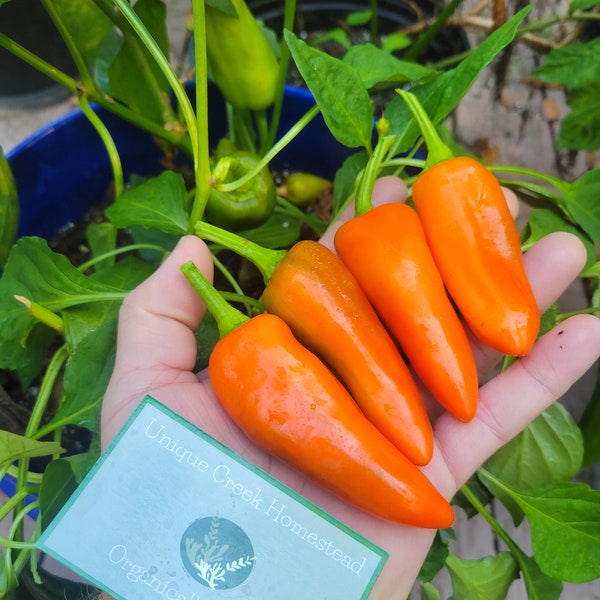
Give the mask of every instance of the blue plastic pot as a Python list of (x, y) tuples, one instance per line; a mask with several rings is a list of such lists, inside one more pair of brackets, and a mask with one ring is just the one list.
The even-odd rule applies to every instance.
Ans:
[[(7, 157), (15, 178), (21, 207), (20, 235), (35, 235), (48, 238), (66, 224), (81, 219), (88, 209), (103, 200), (111, 180), (111, 169), (105, 149), (97, 133), (80, 110), (76, 110), (41, 129), (8, 153)], [(274, 161), (274, 167), (310, 171), (327, 178), (332, 178), (338, 168), (351, 151), (337, 142), (328, 131), (320, 114), (298, 136)], [(126, 179), (130, 174), (151, 175), (161, 172), (160, 152), (148, 134), (101, 108), (97, 110), (113, 137), (121, 158)], [(313, 97), (308, 90), (291, 86), (286, 86), (280, 130), (281, 135), (314, 105)], [(212, 86), (209, 90), (210, 139), (215, 141), (226, 133), (225, 105), (217, 89)]]

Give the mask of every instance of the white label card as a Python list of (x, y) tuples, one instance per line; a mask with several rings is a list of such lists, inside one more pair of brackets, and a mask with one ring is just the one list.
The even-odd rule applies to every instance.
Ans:
[(387, 558), (387, 553), (148, 396), (39, 540), (38, 547), (119, 600), (166, 600), (311, 598), (349, 600), (366, 598)]

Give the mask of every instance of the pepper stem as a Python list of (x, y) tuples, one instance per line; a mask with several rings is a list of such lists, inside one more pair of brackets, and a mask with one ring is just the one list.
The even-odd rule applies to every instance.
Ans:
[(191, 260), (179, 267), (181, 271), (198, 294), (202, 299), (210, 312), (216, 320), (219, 332), (221, 338), (245, 323), (250, 318), (229, 304), (214, 287)]
[(197, 221), (195, 228), (196, 235), (201, 238), (221, 245), (245, 258), (255, 265), (262, 275), (266, 285), (271, 278), (277, 266), (288, 252), (285, 250), (274, 250), (265, 248), (238, 235), (203, 221)]
[(451, 150), (442, 140), (431, 120), (415, 95), (400, 89), (395, 90), (406, 103), (409, 109), (418, 125), (427, 147), (427, 151), (428, 155), (425, 164), (425, 170), (437, 164), (453, 158), (454, 156)]

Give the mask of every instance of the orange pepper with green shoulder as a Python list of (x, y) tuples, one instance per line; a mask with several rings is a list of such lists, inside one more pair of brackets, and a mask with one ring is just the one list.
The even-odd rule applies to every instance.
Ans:
[(525, 270), (518, 229), (511, 215), (499, 182), (483, 164), (469, 157), (454, 157), (448, 147), (444, 145), (421, 105), (413, 94), (398, 90), (398, 94), (405, 100), (420, 127), (428, 149), (428, 156), (424, 170), (413, 183), (412, 197), (425, 231), (427, 241), (448, 292), (476, 337), (494, 349), (511, 356), (522, 356), (529, 353), (539, 332), (540, 320), (539, 310)]
[(319, 242), (308, 240), (299, 241), (289, 250), (269, 250), (241, 237), (201, 221), (196, 227), (196, 233), (201, 237), (233, 250), (257, 266), (267, 284), (262, 295), (262, 303), (267, 311), (280, 317), (286, 322), (297, 339), (323, 360), (343, 382), (367, 418), (415, 464), (423, 465), (429, 462), (433, 451), (433, 435), (427, 413), (418, 388), (403, 358), (355, 278), (334, 253)]
[(221, 336), (210, 355), (208, 371), (215, 394), (225, 410), (247, 437), (264, 450), (279, 458), (349, 504), (379, 518), (407, 525), (430, 528), (445, 528), (452, 524), (454, 517), (452, 508), (420, 470), (403, 455), (365, 416), (343, 386), (320, 359), (296, 340), (290, 329), (280, 317), (266, 313), (250, 318), (228, 304), (190, 261), (180, 268), (215, 317)]

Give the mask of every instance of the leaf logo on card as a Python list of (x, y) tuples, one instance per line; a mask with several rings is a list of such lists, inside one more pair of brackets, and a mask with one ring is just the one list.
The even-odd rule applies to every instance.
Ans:
[(235, 523), (227, 519), (215, 516), (197, 519), (189, 525), (182, 537), (180, 551), (184, 566), (190, 575), (203, 585), (214, 590), (221, 590), (234, 588), (242, 584), (250, 574), (256, 560), (252, 544), (245, 532)]

